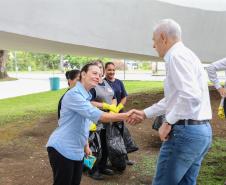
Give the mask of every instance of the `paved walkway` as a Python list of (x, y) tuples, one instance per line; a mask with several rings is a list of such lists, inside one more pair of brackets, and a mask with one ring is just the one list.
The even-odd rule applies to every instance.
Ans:
[[(47, 74), (18, 74), (10, 73), (9, 76), (18, 78), (18, 80), (12, 81), (10, 81), (0, 82), (0, 99), (2, 99), (19, 96), (36, 93), (48, 91), (50, 90), (50, 86), (49, 77), (53, 75)], [(60, 75), (60, 88), (64, 88), (67, 87), (67, 83), (63, 75)]]
[[(48, 80), (43, 80), (25, 79), (18, 79), (20, 80), (5, 82), (0, 82), (0, 99), (8, 98), (13, 97), (30, 94), (47, 91), (51, 90), (50, 89), (50, 85)], [(67, 82), (61, 80), (60, 83), (60, 88), (64, 88), (67, 87)]]

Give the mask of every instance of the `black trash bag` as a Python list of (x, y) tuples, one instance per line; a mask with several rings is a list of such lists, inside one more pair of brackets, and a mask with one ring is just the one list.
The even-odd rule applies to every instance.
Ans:
[(102, 153), (101, 142), (99, 132), (94, 132), (90, 131), (88, 140), (89, 142), (89, 146), (92, 152), (92, 155), (96, 157), (96, 162), (95, 162), (96, 164), (100, 161), (102, 157)]
[(132, 137), (127, 127), (124, 125), (123, 132), (123, 138), (127, 153), (131, 153), (137, 151), (139, 149)]
[(113, 168), (118, 169), (116, 170), (121, 171), (125, 170), (126, 166), (126, 155), (127, 153), (125, 145), (121, 134), (118, 128), (112, 124), (113, 125), (108, 125), (110, 126), (106, 128), (106, 140), (108, 149), (108, 153), (109, 159), (111, 163)]
[(152, 129), (156, 130), (157, 131), (158, 131), (162, 124), (162, 123), (166, 121), (165, 116), (166, 115), (159, 115), (161, 116), (157, 116), (154, 121), (152, 127)]

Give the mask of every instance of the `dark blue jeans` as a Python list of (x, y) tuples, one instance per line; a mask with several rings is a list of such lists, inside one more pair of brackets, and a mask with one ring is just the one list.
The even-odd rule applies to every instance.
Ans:
[(175, 125), (172, 130), (170, 134), (170, 139), (162, 144), (157, 164), (156, 174), (153, 180), (152, 185), (196, 185), (196, 181), (201, 165), (201, 163), (205, 155), (208, 151), (211, 145), (212, 141), (212, 130), (208, 120), (206, 124), (198, 125)]

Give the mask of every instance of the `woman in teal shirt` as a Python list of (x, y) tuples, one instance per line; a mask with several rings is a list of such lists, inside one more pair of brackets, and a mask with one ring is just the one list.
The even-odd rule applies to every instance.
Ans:
[(81, 180), (82, 172), (82, 163), (84, 154), (88, 155), (92, 154), (87, 141), (89, 133), (89, 129), (90, 121), (95, 122), (99, 120), (103, 122), (117, 121), (124, 120), (128, 119), (132, 112), (132, 111), (125, 113), (116, 114), (108, 113), (102, 111), (93, 106), (90, 102), (91, 96), (89, 92), (90, 89), (95, 87), (99, 82), (101, 77), (101, 73), (99, 68), (96, 63), (89, 63), (84, 66), (81, 71), (80, 82), (77, 82), (76, 86), (67, 92), (62, 100), (62, 105), (60, 114), (61, 116), (58, 122), (58, 127), (54, 130), (49, 139), (47, 145), (46, 144), (49, 157), (50, 163), (53, 173), (54, 185), (79, 185)]

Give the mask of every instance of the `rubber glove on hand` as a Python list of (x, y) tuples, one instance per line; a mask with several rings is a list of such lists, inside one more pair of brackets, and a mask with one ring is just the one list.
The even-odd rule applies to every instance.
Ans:
[(91, 123), (89, 129), (89, 131), (93, 131), (92, 132), (96, 131), (96, 123)]
[(225, 119), (225, 114), (223, 104), (224, 106), (224, 98), (222, 98), (219, 106), (217, 114), (220, 119), (223, 120)]
[(106, 103), (103, 103), (103, 108), (104, 110), (108, 110), (112, 112), (116, 113), (117, 111), (116, 105), (112, 104), (111, 105)]
[(218, 110), (217, 114), (220, 119), (223, 120), (225, 119), (225, 116), (224, 109), (221, 105), (218, 109)]
[(117, 113), (121, 111), (124, 107), (125, 106), (121, 103), (120, 102), (116, 108), (117, 112)]

